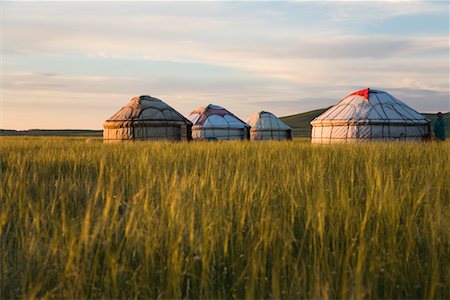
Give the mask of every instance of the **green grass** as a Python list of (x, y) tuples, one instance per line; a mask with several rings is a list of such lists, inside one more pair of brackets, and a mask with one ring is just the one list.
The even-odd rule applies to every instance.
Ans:
[(391, 298), (450, 298), (450, 165), (449, 161), (450, 143), (390, 143), (324, 146), (310, 144), (305, 141), (284, 142), (172, 143), (164, 142), (105, 145), (98, 139), (86, 144), (83, 139), (65, 138), (3, 138), (0, 145), (0, 298), (32, 297), (81, 298)]

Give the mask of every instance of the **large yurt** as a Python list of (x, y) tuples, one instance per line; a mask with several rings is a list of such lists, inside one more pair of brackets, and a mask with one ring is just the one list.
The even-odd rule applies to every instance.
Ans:
[(249, 139), (249, 132), (250, 126), (230, 112), (224, 108), (217, 105), (210, 104), (199, 108), (191, 112), (191, 113), (187, 118), (193, 123), (192, 132), (192, 138), (199, 140), (242, 140)]
[(250, 140), (292, 140), (292, 129), (284, 123), (272, 113), (264, 111), (260, 111), (253, 114), (247, 119), (246, 123), (251, 126), (250, 133)]
[(313, 143), (350, 143), (366, 141), (397, 141), (424, 140), (429, 138), (430, 134), (430, 121), (422, 115), (395, 97), (384, 91), (371, 89), (367, 88), (350, 94), (337, 104), (326, 111), (311, 122), (312, 128), (312, 133), (311, 138)]
[(178, 112), (161, 100), (150, 96), (141, 96), (132, 98), (130, 102), (123, 107), (103, 124), (103, 137), (105, 142), (137, 141), (150, 140), (172, 140), (179, 141), (191, 139), (191, 131), (192, 123)]

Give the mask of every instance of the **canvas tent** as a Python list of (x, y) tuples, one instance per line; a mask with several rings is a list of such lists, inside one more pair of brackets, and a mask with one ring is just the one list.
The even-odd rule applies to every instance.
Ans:
[(131, 101), (110, 118), (104, 122), (103, 127), (104, 127), (103, 136), (105, 142), (135, 141), (140, 140), (190, 140), (192, 123), (171, 107), (159, 99), (148, 96), (139, 96), (131, 99)]
[(385, 91), (371, 89), (367, 88), (350, 94), (337, 104), (326, 111), (311, 122), (312, 128), (312, 133), (311, 137), (313, 143), (347, 143), (365, 141), (371, 140), (376, 141), (394, 141), (417, 140), (427, 139), (430, 134), (429, 120), (407, 105)]
[(292, 132), (291, 128), (284, 123), (272, 113), (264, 111), (260, 111), (253, 114), (247, 119), (247, 124), (251, 125), (250, 134), (250, 140), (288, 140), (292, 139)]
[(192, 138), (200, 140), (243, 140), (249, 138), (249, 130), (250, 126), (230, 112), (224, 108), (210, 103), (209, 105), (199, 108), (191, 112), (191, 113), (187, 118), (193, 123), (192, 132)]

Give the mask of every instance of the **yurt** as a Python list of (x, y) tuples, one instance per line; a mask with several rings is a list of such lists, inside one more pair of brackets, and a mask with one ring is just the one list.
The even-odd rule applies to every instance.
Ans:
[(191, 112), (191, 113), (187, 118), (193, 123), (192, 132), (192, 138), (199, 140), (244, 140), (249, 138), (249, 130), (250, 126), (230, 112), (224, 108), (217, 105), (210, 104), (199, 108)]
[(179, 141), (191, 139), (191, 131), (192, 123), (171, 107), (159, 99), (148, 96), (133, 97), (130, 102), (102, 124), (104, 129), (103, 134), (104, 142), (138, 141), (147, 140), (172, 140)]
[(292, 140), (292, 132), (291, 128), (284, 123), (272, 113), (264, 111), (260, 111), (253, 114), (247, 119), (246, 123), (251, 126), (250, 133), (250, 140)]
[(337, 104), (326, 111), (311, 122), (312, 128), (312, 133), (311, 137), (313, 143), (351, 143), (365, 141), (394, 141), (423, 140), (429, 138), (430, 134), (430, 121), (419, 113), (404, 103), (388, 93), (384, 91), (371, 89), (367, 88), (350, 94)]

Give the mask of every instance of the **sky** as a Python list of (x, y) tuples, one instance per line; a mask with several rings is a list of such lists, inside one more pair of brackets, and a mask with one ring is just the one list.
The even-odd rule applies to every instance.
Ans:
[(184, 115), (196, 108), (210, 103), (222, 106), (244, 119), (253, 112), (264, 110), (283, 116), (331, 106), (353, 91), (367, 87), (385, 90), (420, 112), (450, 111), (449, 42), (449, 21), (450, 3), (446, 1), (397, 1), (272, 1), (161, 1), (155, 2), (131, 1), (48, 1), (1, 1), (1, 74), (0, 129), (100, 129), (104, 121), (136, 95), (150, 95), (166, 102)]

